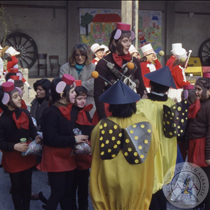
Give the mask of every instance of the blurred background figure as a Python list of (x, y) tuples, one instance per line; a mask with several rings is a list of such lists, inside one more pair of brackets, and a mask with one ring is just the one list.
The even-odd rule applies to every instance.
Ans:
[(91, 50), (94, 54), (95, 56), (92, 61), (92, 63), (96, 65), (100, 59), (104, 56), (104, 53), (105, 47), (101, 45), (101, 46), (97, 43), (96, 43), (91, 46)]
[(181, 94), (185, 85), (190, 85), (190, 84), (189, 80), (188, 82), (185, 75), (186, 65), (187, 55), (187, 51), (183, 48), (179, 48), (181, 49), (177, 49), (175, 53), (176, 53), (175, 55), (177, 59), (174, 63), (172, 68), (171, 71), (177, 89), (171, 88), (170, 88), (168, 92), (168, 96), (175, 100), (175, 101), (180, 102), (181, 100)]
[(104, 47), (104, 56), (108, 55), (110, 52), (109, 48), (105, 45), (101, 45), (101, 47)]
[(136, 57), (140, 62), (141, 57), (140, 53), (138, 51), (134, 46), (135, 45), (131, 45), (129, 49), (130, 54), (134, 57)]
[(172, 54), (168, 60), (167, 59), (166, 66), (168, 66), (171, 71), (174, 66), (175, 62), (177, 59), (176, 53), (177, 51), (178, 50), (182, 48), (182, 43), (174, 43), (172, 44), (172, 48), (171, 52)]
[(142, 72), (142, 73), (144, 84), (148, 92), (150, 92), (151, 87), (150, 84), (150, 80), (145, 77), (144, 75), (146, 74), (154, 71), (161, 68), (162, 67), (160, 62), (159, 61), (155, 52), (151, 44), (149, 44), (151, 43), (147, 44), (142, 47), (141, 46), (141, 51), (143, 55), (143, 56), (140, 60), (140, 64)]
[(37, 80), (33, 85), (33, 87), (36, 93), (35, 99), (31, 102), (31, 106), (30, 111), (32, 117), (36, 120), (37, 126), (37, 130), (40, 131), (41, 131), (41, 127), (42, 117), (45, 110), (49, 105), (50, 93), (51, 81), (47, 79), (39, 79), (41, 80)]
[(1, 45), (0, 46), (0, 86), (4, 81), (3, 71), (4, 69), (4, 64), (2, 58), (2, 51), (3, 49)]
[[(10, 69), (13, 68), (18, 68), (22, 73), (22, 67), (18, 65), (18, 62), (21, 55), (20, 56), (20, 52), (17, 51), (12, 47), (11, 46), (7, 48), (5, 52), (6, 56), (7, 54), (6, 60), (7, 58), (7, 72), (10, 72)], [(22, 79), (22, 80), (25, 85), (30, 89), (32, 89), (29, 84), (23, 76)]]

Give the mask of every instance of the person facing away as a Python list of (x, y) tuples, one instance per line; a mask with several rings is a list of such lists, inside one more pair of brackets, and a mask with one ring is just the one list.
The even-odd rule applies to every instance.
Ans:
[(167, 66), (162, 68), (144, 75), (149, 79), (151, 87), (151, 92), (147, 94), (148, 98), (139, 100), (136, 105), (137, 107), (137, 114), (141, 115), (152, 121), (154, 126), (157, 130), (159, 138), (160, 143), (159, 148), (155, 157), (155, 169), (154, 184), (152, 200), (150, 206), (149, 210), (166, 210), (167, 201), (163, 193), (162, 188), (165, 183), (164, 177), (168, 170), (175, 167), (177, 158), (177, 139), (175, 136), (171, 138), (165, 137), (163, 127), (163, 105), (170, 107), (176, 103), (170, 98), (166, 94), (170, 86), (171, 87), (176, 88), (174, 81), (169, 68)]
[(148, 209), (151, 201), (154, 182), (154, 159), (158, 148), (159, 142), (156, 130), (150, 121), (146, 118), (136, 114), (136, 103), (141, 97), (120, 80), (119, 80), (103, 93), (99, 98), (102, 102), (110, 104), (109, 110), (112, 114), (109, 117), (101, 119), (99, 123), (94, 128), (91, 134), (91, 139), (92, 161), (90, 175), (90, 194), (94, 209), (112, 210), (117, 209)]
[(176, 64), (177, 66), (176, 60), (177, 62), (177, 55), (176, 51), (182, 48), (182, 43), (173, 43), (172, 46), (171, 55), (169, 59), (167, 60), (166, 65), (167, 66), (168, 66), (171, 71), (172, 69)]

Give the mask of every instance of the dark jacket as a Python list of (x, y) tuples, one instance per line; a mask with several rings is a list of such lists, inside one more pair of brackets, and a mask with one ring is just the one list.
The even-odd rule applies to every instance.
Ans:
[(48, 106), (48, 102), (49, 103), (45, 98), (42, 102), (43, 103), (39, 103), (39, 102), (36, 97), (31, 103), (31, 108), (30, 110), (31, 116), (35, 118), (37, 123), (37, 130), (40, 131), (41, 131), (41, 127), (42, 117), (44, 112)]
[[(104, 103), (99, 100), (99, 96), (107, 89), (111, 86), (105, 86), (105, 82), (102, 78), (98, 77), (98, 78), (94, 80), (94, 96), (96, 108), (100, 118), (101, 119), (105, 117), (106, 117), (104, 107)], [(118, 79), (110, 70), (107, 66), (107, 62), (105, 60), (101, 59), (100, 60), (96, 66), (96, 71), (98, 71), (99, 75), (103, 77), (109, 81), (114, 80), (116, 81)], [(138, 88), (137, 89), (137, 93), (143, 96), (145, 88), (143, 81), (141, 70), (141, 68), (138, 60), (134, 57), (133, 60), (137, 67), (137, 68), (136, 72), (131, 76), (131, 80), (138, 79), (140, 83)], [(112, 63), (115, 64), (114, 60), (112, 56), (112, 53), (111, 53), (104, 57), (107, 61)], [(120, 71), (122, 69), (117, 65), (115, 65), (115, 68)], [(127, 62), (123, 60), (123, 64), (125, 64)]]
[(33, 141), (37, 135), (37, 130), (33, 123), (29, 113), (28, 110), (24, 109), (16, 109), (15, 111), (17, 120), (18, 119), (22, 111), (23, 113), (24, 111), (29, 119), (29, 129), (27, 130), (22, 128), (18, 129), (12, 117), (13, 111), (8, 111), (10, 110), (3, 111), (3, 113), (0, 118), (0, 150), (7, 151), (14, 151), (14, 146), (16, 143), (20, 143), (20, 139), (22, 138), (26, 138), (28, 141), (30, 138), (31, 137)]
[(51, 105), (53, 106), (48, 107), (45, 112), (43, 116), (42, 126), (43, 136), (44, 145), (61, 148), (64, 147), (71, 147), (75, 145), (75, 140), (73, 132), (73, 125), (72, 121), (70, 121), (63, 116), (57, 106)]
[(204, 101), (201, 101), (201, 107), (200, 109), (197, 113), (195, 118), (193, 119), (189, 119), (188, 124), (189, 122), (188, 126), (187, 135), (189, 140), (197, 139), (199, 138), (206, 137), (206, 145), (205, 149), (206, 155), (206, 159), (210, 159), (210, 99), (208, 99)]

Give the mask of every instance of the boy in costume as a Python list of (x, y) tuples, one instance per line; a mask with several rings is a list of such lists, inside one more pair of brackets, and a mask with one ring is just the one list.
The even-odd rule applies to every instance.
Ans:
[(153, 72), (144, 75), (150, 80), (151, 92), (147, 94), (148, 98), (146, 99), (142, 99), (137, 102), (137, 113), (144, 117), (153, 122), (155, 128), (157, 129), (160, 142), (159, 148), (155, 158), (155, 176), (152, 201), (150, 206), (150, 210), (154, 210), (158, 209), (162, 210), (166, 210), (166, 199), (163, 193), (162, 188), (164, 184), (164, 177), (166, 173), (171, 167), (175, 167), (177, 156), (177, 137), (167, 138), (165, 137), (163, 129), (163, 106), (166, 105), (170, 107), (176, 103), (166, 95), (166, 93), (170, 87), (176, 88), (174, 81), (169, 68), (164, 66), (163, 68), (157, 70)]
[(102, 119), (95, 127), (91, 134), (91, 140), (92, 160), (90, 176), (90, 194), (94, 208), (106, 210), (115, 209), (142, 209), (147, 210), (150, 204), (154, 182), (154, 158), (158, 148), (159, 142), (156, 130), (148, 119), (139, 115), (135, 114), (136, 110), (136, 103), (141, 97), (119, 79), (118, 81), (102, 94), (99, 98), (102, 102), (110, 104), (109, 110), (112, 114), (110, 117)]

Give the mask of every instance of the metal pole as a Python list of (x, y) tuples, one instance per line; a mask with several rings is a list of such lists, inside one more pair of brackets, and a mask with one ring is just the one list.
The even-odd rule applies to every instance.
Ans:
[(132, 24), (132, 1), (124, 1), (122, 0), (121, 3), (121, 22), (129, 24), (133, 25)]
[(139, 2), (138, 0), (134, 0), (132, 3), (132, 30), (134, 31), (135, 35), (135, 39), (133, 44), (138, 51), (138, 28), (139, 12)]

